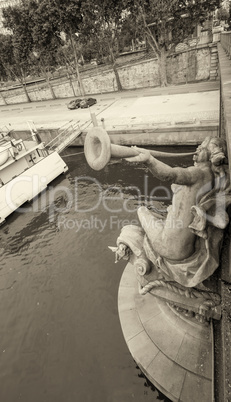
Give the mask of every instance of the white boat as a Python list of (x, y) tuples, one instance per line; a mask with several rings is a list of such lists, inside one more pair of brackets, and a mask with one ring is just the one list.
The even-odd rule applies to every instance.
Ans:
[(4, 222), (7, 217), (26, 202), (30, 201), (43, 191), (47, 186), (51, 182), (61, 174), (66, 172), (68, 168), (66, 164), (57, 152), (49, 149), (42, 143), (38, 143), (36, 133), (32, 133), (32, 137), (28, 140), (16, 139), (11, 138), (9, 134), (0, 133), (0, 225)]

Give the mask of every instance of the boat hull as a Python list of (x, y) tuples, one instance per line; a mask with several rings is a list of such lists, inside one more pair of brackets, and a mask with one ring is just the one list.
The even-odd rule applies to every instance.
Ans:
[(47, 185), (60, 175), (68, 170), (68, 168), (66, 164), (57, 152), (52, 152), (32, 166), (28, 168), (22, 173), (18, 175), (0, 188), (0, 225), (4, 222), (6, 218), (26, 202), (30, 201), (47, 188)]

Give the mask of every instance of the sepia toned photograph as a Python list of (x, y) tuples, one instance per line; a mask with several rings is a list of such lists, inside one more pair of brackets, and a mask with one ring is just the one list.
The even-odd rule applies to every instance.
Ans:
[(0, 0), (0, 331), (0, 402), (231, 402), (231, 256), (230, 252), (231, 208), (230, 160), (231, 156), (231, 0)]

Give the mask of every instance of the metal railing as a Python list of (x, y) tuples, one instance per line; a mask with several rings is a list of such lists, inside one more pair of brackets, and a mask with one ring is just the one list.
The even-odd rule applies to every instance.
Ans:
[(221, 45), (225, 51), (229, 58), (231, 58), (231, 31), (229, 32), (222, 32), (220, 35), (220, 41)]
[(58, 130), (58, 135), (48, 143), (47, 142), (46, 146), (53, 150), (55, 150), (58, 152), (60, 152), (66, 148), (70, 143), (74, 141), (74, 139), (80, 135), (82, 131), (81, 130), (78, 123), (74, 123), (66, 125), (66, 127), (63, 126), (62, 128)]

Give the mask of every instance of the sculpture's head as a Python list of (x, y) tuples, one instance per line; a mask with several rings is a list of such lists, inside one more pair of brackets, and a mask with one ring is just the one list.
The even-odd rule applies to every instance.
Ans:
[(216, 137), (206, 137), (204, 141), (202, 143), (197, 149), (193, 159), (196, 163), (201, 163), (210, 161), (213, 166), (218, 166), (222, 165), (226, 163), (227, 165), (227, 150), (226, 141), (223, 139)]
[(213, 173), (215, 178), (214, 187), (219, 191), (223, 191), (228, 189), (230, 185), (230, 178), (228, 162), (227, 148), (226, 141), (223, 139), (215, 137), (213, 138), (207, 136), (201, 145), (201, 150), (199, 150), (198, 161), (195, 162), (197, 163), (201, 161), (205, 163), (206, 159), (202, 160), (207, 151), (207, 161), (210, 162), (211, 169)]

